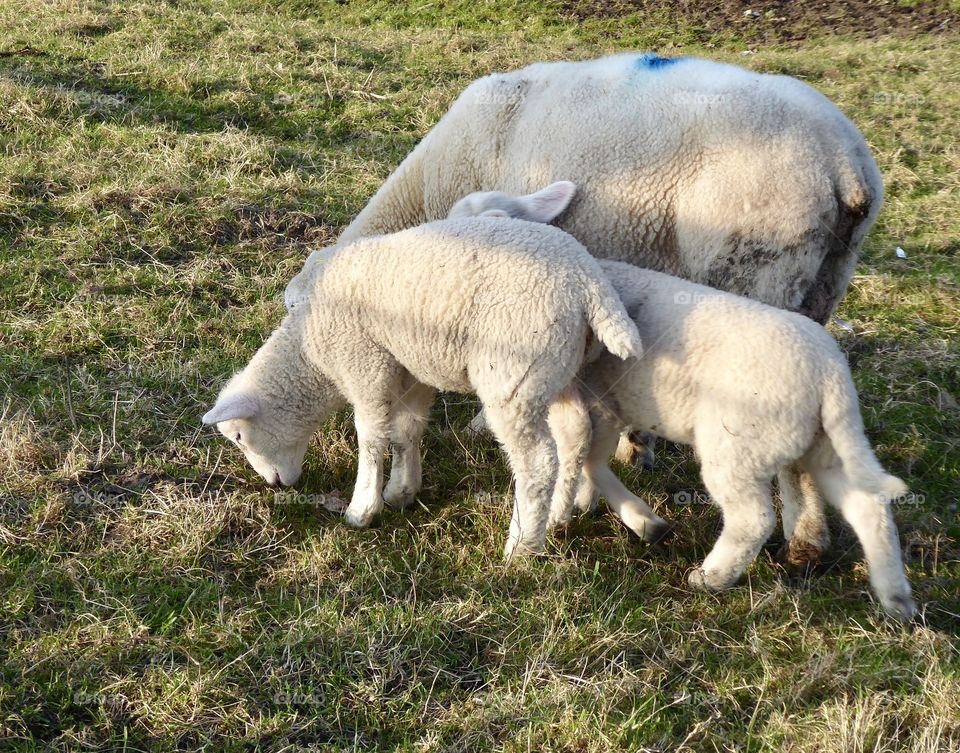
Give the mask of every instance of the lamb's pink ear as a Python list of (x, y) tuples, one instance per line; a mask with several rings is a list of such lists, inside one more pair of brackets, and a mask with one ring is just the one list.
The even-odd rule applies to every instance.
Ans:
[(559, 181), (549, 185), (539, 191), (519, 198), (525, 209), (529, 220), (546, 223), (551, 221), (565, 210), (576, 192), (576, 185), (569, 181)]
[(202, 417), (202, 422), (207, 425), (215, 424), (225, 421), (236, 419), (251, 418), (259, 412), (259, 402), (256, 396), (248, 393), (239, 392), (221, 396), (214, 407)]
[(482, 217), (510, 218), (510, 214), (506, 211), (501, 209), (492, 209), (482, 212), (477, 216)]

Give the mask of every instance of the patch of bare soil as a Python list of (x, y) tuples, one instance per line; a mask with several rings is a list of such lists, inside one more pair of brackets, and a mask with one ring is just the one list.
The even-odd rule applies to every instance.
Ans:
[(956, 32), (960, 26), (960, 12), (944, 0), (914, 3), (910, 8), (895, 0), (807, 0), (799, 2), (760, 2), (748, 0), (721, 0), (717, 2), (653, 0), (566, 0), (562, 3), (565, 14), (581, 19), (592, 18), (621, 18), (628, 15), (646, 15), (661, 22), (674, 20), (679, 27), (690, 29), (701, 43), (733, 31), (747, 42), (778, 43), (801, 41), (809, 37), (832, 35), (851, 35), (871, 37), (886, 35), (910, 36), (919, 34)]

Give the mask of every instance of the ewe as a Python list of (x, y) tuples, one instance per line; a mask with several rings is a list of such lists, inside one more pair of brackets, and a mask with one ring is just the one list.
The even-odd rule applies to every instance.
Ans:
[[(358, 478), (345, 518), (353, 525), (366, 526), (386, 502), (401, 506), (411, 503), (420, 486), (419, 442), (435, 389), (478, 394), (494, 433), (506, 451), (516, 479), (516, 501), (505, 554), (543, 550), (548, 512), (571, 507), (589, 437), (589, 418), (573, 381), (584, 360), (590, 332), (611, 352), (625, 359), (642, 353), (638, 331), (594, 259), (572, 236), (547, 225), (514, 220), (469, 219), (440, 221), (390, 235), (360, 240), (325, 256), (326, 266), (307, 302), (290, 313), (244, 369), (227, 384), (214, 406), (203, 418), (241, 448), (253, 467), (270, 483), (292, 484), (298, 479), (308, 441), (326, 417), (346, 400), (353, 404), (359, 445)], [(389, 441), (394, 444), (394, 461), (386, 492), (382, 493), (383, 453)], [(563, 423), (565, 435), (555, 442), (552, 426)]]
[[(340, 244), (362, 237), (392, 232), (446, 216), (455, 201), (471, 192), (499, 190), (521, 195), (558, 179), (574, 180), (584, 191), (558, 223), (599, 256), (626, 261), (740, 294), (826, 322), (847, 287), (864, 237), (876, 218), (882, 201), (882, 178), (858, 129), (826, 98), (806, 84), (786, 76), (757, 74), (737, 67), (691, 58), (664, 59), (653, 55), (625, 54), (588, 61), (538, 64), (474, 81), (384, 184), (340, 238)], [(818, 499), (789, 514), (800, 519), (790, 553), (815, 559), (829, 542)], [(284, 293), (288, 309), (305, 295), (320, 255), (315, 251)], [(799, 492), (812, 486), (792, 471), (781, 475), (780, 483)]]

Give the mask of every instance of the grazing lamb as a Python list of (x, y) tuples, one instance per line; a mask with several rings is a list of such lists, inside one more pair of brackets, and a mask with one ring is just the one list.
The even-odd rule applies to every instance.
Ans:
[[(621, 428), (628, 424), (695, 447), (706, 489), (723, 512), (723, 532), (699, 569), (690, 574), (691, 585), (718, 590), (734, 584), (759, 551), (776, 524), (770, 489), (772, 477), (789, 464), (798, 463), (853, 528), (864, 549), (873, 588), (888, 614), (907, 621), (917, 613), (903, 568), (890, 501), (908, 492), (904, 482), (884, 472), (866, 439), (856, 393), (846, 360), (835, 341), (822, 326), (803, 316), (632, 265), (605, 260), (600, 263), (637, 325), (646, 350), (642, 358), (625, 363), (604, 353), (581, 372), (581, 390), (591, 407), (593, 438), (576, 504), (585, 508), (599, 491), (631, 530), (648, 539), (659, 535), (665, 522), (623, 486), (607, 465)], [(554, 515), (560, 522), (570, 516), (568, 510)]]
[[(420, 483), (419, 441), (435, 389), (478, 394), (493, 431), (505, 449), (516, 478), (516, 501), (505, 554), (542, 551), (549, 511), (571, 507), (589, 437), (589, 416), (572, 381), (583, 363), (590, 331), (609, 351), (624, 359), (642, 354), (636, 328), (595, 261), (575, 239), (557, 228), (535, 223), (475, 218), (441, 221), (382, 237), (361, 239), (326, 257), (310, 301), (292, 311), (250, 362), (226, 387), (202, 421), (214, 424), (243, 450), (251, 464), (270, 483), (292, 484), (298, 479), (308, 440), (343, 395), (354, 407), (359, 447), (358, 480), (345, 518), (354, 525), (366, 526), (387, 501), (398, 506), (411, 503)], [(383, 453), (389, 440), (394, 444), (394, 465), (385, 493), (381, 494)], [(563, 425), (566, 433), (555, 441), (552, 426)]]
[[(882, 200), (882, 178), (859, 131), (828, 99), (806, 84), (787, 76), (759, 74), (706, 60), (625, 54), (588, 61), (545, 63), (482, 78), (469, 85), (444, 116), (382, 186), (340, 238), (340, 242), (399, 230), (444, 217), (456, 201), (470, 192), (497, 190), (523, 195), (560, 178), (574, 181), (584, 190), (558, 223), (599, 256), (627, 261), (740, 294), (826, 322), (847, 287), (864, 237), (876, 219)], [(815, 559), (829, 539), (815, 499), (801, 511), (789, 511), (806, 538), (795, 549)], [(316, 251), (284, 292), (288, 308), (306, 295), (318, 258)], [(792, 473), (781, 476), (781, 483), (799, 490), (812, 485)]]

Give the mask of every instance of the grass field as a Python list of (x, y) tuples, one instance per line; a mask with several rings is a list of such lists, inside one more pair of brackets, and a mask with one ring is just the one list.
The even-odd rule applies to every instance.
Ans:
[[(945, 31), (960, 14), (958, 3), (887, 3), (888, 23), (865, 3), (819, 3), (799, 21), (773, 12), (749, 18), (731, 1), (720, 24), (696, 4), (549, 2), (326, 2), (306, 0), (157, 0), (150, 2), (0, 0), (0, 674), (0, 750), (531, 751), (957, 751), (960, 747), (960, 262), (960, 38)], [(227, 375), (245, 362), (281, 318), (280, 293), (309, 250), (333, 239), (465, 85), (479, 75), (543, 59), (581, 58), (630, 49), (696, 54), (802, 78), (828, 95), (861, 127), (885, 176), (888, 198), (833, 331), (851, 359), (870, 436), (884, 465), (908, 481), (917, 495), (895, 512), (924, 622), (911, 631), (887, 622), (870, 596), (859, 547), (836, 519), (830, 563), (803, 578), (780, 569), (772, 540), (740, 588), (718, 596), (691, 592), (683, 576), (710, 549), (720, 522), (715, 508), (673, 503), (679, 490), (702, 490), (691, 453), (663, 446), (653, 473), (619, 470), (677, 528), (663, 548), (642, 547), (606, 512), (575, 522), (543, 559), (506, 570), (499, 557), (508, 518), (509, 473), (494, 442), (463, 433), (475, 404), (455, 395), (438, 400), (425, 444), (425, 488), (414, 510), (387, 513), (370, 531), (351, 530), (323, 507), (272, 493), (221, 438), (198, 422)], [(355, 464), (353, 426), (347, 413), (330, 421), (311, 449), (300, 493), (350, 491)]]

